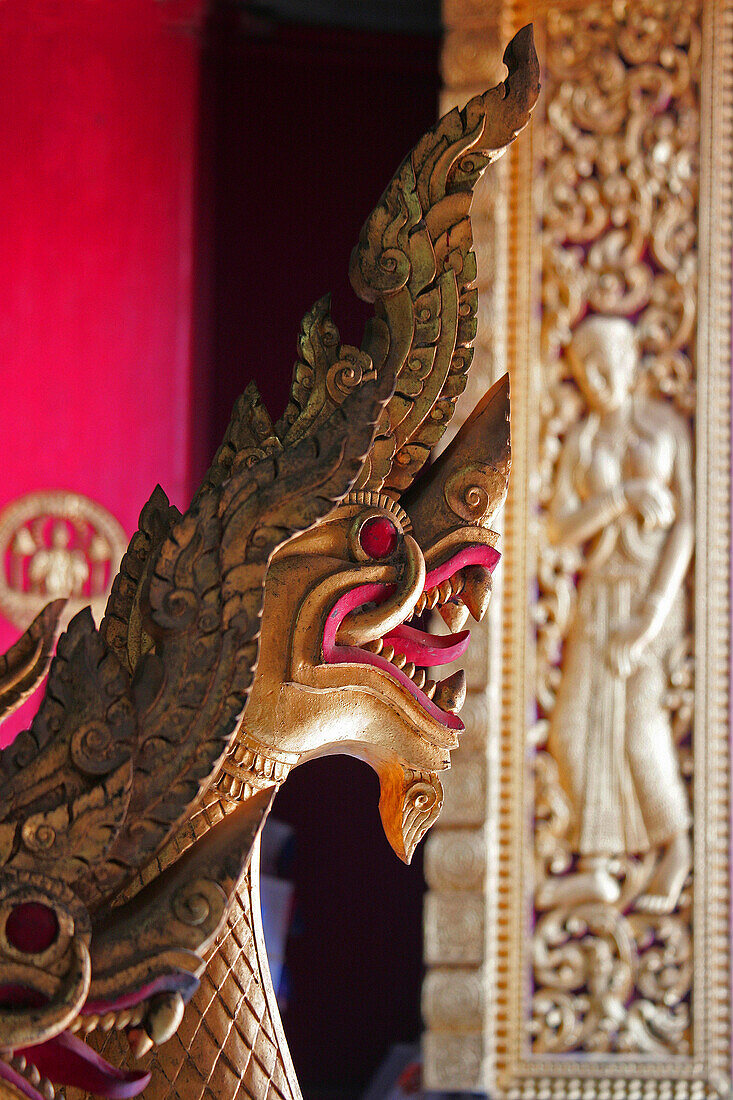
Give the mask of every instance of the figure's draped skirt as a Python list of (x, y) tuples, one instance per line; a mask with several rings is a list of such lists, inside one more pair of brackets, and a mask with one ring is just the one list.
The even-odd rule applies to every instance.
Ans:
[[(251, 867), (237, 890), (224, 932), (209, 956), (199, 987), (187, 1006), (177, 1034), (140, 1060), (133, 1059), (125, 1036), (113, 1031), (106, 1034), (93, 1033), (94, 1045), (115, 1067), (150, 1069), (153, 1078), (143, 1093), (146, 1100), (302, 1100), (286, 1043), (269, 972), (262, 928), (259, 895), (259, 841), (253, 853)], [(173, 842), (180, 853), (237, 805), (210, 795), (185, 832)], [(144, 880), (152, 879), (169, 860), (164, 852)], [(69, 1100), (82, 1096), (76, 1090), (66, 1090)]]
[(690, 815), (665, 702), (667, 679), (666, 659), (671, 645), (682, 637), (684, 629), (684, 602), (680, 595), (657, 639), (646, 650), (640, 668), (627, 679), (614, 675), (606, 657), (613, 632), (628, 626), (638, 612), (638, 596), (646, 590), (643, 576), (610, 578), (588, 575), (581, 581), (574, 620), (566, 642), (561, 685), (551, 719), (548, 747), (558, 764), (561, 781), (570, 803), (572, 818), (571, 843), (581, 856), (647, 852), (690, 826)]

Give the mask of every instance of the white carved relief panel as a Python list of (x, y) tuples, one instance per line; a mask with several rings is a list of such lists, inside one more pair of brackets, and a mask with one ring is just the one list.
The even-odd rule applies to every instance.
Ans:
[[(433, 839), (426, 863), (431, 892), (426, 909), (426, 1071), (429, 1085), (520, 1097), (675, 1097), (725, 1095), (730, 1077), (728, 758), (731, 142), (733, 86), (733, 12), (728, 3), (684, 0), (506, 5), (491, 17), (479, 3), (446, 3), (445, 77), (455, 102), (481, 82), (483, 65), (523, 22), (533, 21), (544, 72), (542, 104), (527, 139), (517, 143), (499, 195), (473, 216), (492, 247), (477, 250), (480, 275), (494, 264), (502, 276), (481, 293), (494, 356), (478, 347), (486, 386), (506, 361), (512, 381), (514, 467), (503, 538), (503, 579), (487, 640), (480, 714), (446, 800), (446, 825)], [(448, 947), (447, 928), (469, 896), (473, 942), (483, 939), (480, 958)], [(471, 812), (464, 776), (480, 790)]]

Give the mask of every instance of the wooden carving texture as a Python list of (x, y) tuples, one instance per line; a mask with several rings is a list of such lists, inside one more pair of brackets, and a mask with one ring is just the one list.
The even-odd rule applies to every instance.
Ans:
[[(234, 893), (224, 930), (208, 955), (200, 983), (187, 1007), (178, 1030), (167, 1042), (136, 1063), (153, 1074), (144, 1095), (192, 1100), (220, 1100), (225, 1096), (242, 1100), (296, 1100), (301, 1095), (282, 1029), (265, 950), (260, 911), (258, 861), (256, 857)], [(237, 807), (235, 803), (211, 793), (174, 844), (175, 854), (181, 853)], [(111, 1029), (94, 1045), (116, 1066), (130, 1061), (129, 1045), (123, 1032)], [(166, 866), (165, 853), (148, 868), (144, 879), (154, 881), (157, 873)], [(70, 1100), (84, 1095), (74, 1090), (66, 1090)]]
[[(648, 602), (665, 545), (690, 502), (695, 375), (701, 28), (700, 6), (687, 2), (629, 6), (621, 24), (614, 8), (601, 4), (548, 13), (542, 221), (542, 359), (539, 488), (537, 643), (536, 807), (536, 905), (532, 1049), (541, 1052), (643, 1052), (660, 1056), (689, 1052), (693, 959), (690, 926), (691, 879), (679, 865), (684, 884), (665, 898), (645, 894), (669, 836), (653, 838), (642, 821), (655, 813), (633, 773), (634, 753), (643, 752), (659, 801), (676, 802), (666, 829), (683, 833), (689, 826), (689, 794), (681, 792), (679, 774), (691, 780), (694, 682), (694, 645), (684, 578), (668, 600), (663, 628), (629, 677), (608, 667), (612, 634), (633, 616), (629, 585)], [(602, 529), (619, 540), (640, 527), (627, 507), (621, 516), (603, 496), (638, 470), (610, 473), (607, 486), (575, 489), (591, 466), (583, 449), (600, 450), (607, 418), (588, 402), (574, 357), (634, 358), (632, 332), (641, 356), (622, 407), (637, 426), (617, 435), (608, 455), (659, 445), (673, 452), (674, 519), (644, 555), (614, 549), (600, 566), (589, 565)], [(595, 508), (598, 522), (578, 539), (561, 538), (553, 528), (574, 507)], [(646, 470), (649, 491), (663, 496), (665, 476)], [(585, 723), (567, 697), (572, 693), (586, 705)], [(647, 742), (643, 727), (656, 723), (663, 733)], [(598, 325), (588, 317), (631, 319)], [(648, 682), (658, 673), (665, 679), (663, 691)], [(608, 353), (615, 337), (629, 345)], [(632, 837), (634, 813), (642, 835)], [(563, 467), (571, 468), (570, 483), (563, 482)], [(626, 814), (625, 829), (611, 819)]]

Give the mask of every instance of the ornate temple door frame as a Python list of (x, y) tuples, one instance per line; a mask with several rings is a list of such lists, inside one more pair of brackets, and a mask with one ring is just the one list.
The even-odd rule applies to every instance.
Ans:
[[(544, 70), (542, 99), (532, 125), (475, 196), (474, 217), (481, 311), (472, 391), (464, 408), (507, 368), (511, 375), (514, 466), (503, 531), (504, 560), (488, 627), (471, 651), (465, 736), (446, 784), (446, 806), (426, 853), (424, 1040), (426, 1085), (525, 1100), (681, 1100), (729, 1095), (731, 1062), (729, 789), (731, 248), (733, 185), (733, 4), (731, 0), (606, 2), (506, 3), (495, 10), (473, 0), (445, 0), (444, 110), (494, 82), (500, 69), (500, 44), (531, 20)], [(598, 372), (618, 397), (601, 394)]]

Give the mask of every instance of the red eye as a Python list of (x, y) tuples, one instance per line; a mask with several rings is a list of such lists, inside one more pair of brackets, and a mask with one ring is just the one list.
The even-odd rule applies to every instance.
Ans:
[(381, 559), (390, 556), (394, 551), (398, 543), (399, 533), (394, 523), (386, 517), (380, 516), (374, 516), (365, 522), (361, 527), (359, 533), (359, 542), (364, 552), (371, 558)]

